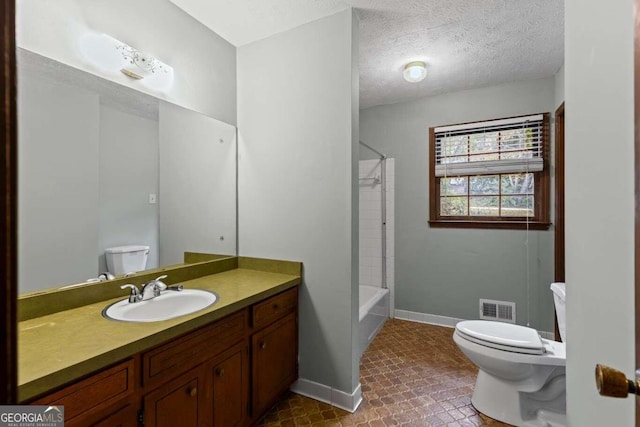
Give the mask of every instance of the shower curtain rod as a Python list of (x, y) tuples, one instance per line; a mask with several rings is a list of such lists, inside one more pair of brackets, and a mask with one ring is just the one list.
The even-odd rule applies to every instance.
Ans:
[(364, 141), (359, 141), (359, 143), (372, 151), (379, 155), (382, 160), (383, 158), (383, 160), (387, 158), (387, 155), (383, 154), (369, 145), (363, 142)]

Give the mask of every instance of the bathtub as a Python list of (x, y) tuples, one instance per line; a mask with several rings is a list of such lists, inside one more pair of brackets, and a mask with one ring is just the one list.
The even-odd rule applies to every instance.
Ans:
[(371, 286), (359, 285), (359, 350), (361, 355), (382, 327), (385, 322), (389, 317), (389, 290)]

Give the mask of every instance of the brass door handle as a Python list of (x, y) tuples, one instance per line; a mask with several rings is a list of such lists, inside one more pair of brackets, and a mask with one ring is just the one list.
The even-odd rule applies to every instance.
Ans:
[(609, 397), (624, 398), (628, 396), (628, 394), (636, 394), (640, 393), (640, 382), (627, 379), (624, 373), (608, 366), (597, 364), (595, 370), (596, 385), (600, 395)]
[(225, 373), (224, 369), (222, 368), (217, 368), (216, 371), (216, 375), (219, 377), (223, 377)]
[(188, 390), (188, 394), (192, 397), (195, 397), (197, 394), (197, 388), (195, 387), (193, 387)]
[(260, 348), (262, 349), (266, 349), (267, 345), (268, 344), (264, 341), (261, 341), (260, 344)]

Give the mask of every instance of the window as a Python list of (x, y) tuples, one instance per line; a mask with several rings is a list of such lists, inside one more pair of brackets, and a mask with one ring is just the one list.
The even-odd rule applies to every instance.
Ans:
[(545, 229), (549, 228), (549, 167), (547, 157), (548, 152), (549, 114), (533, 115), (479, 122), (430, 128), (430, 225), (436, 227), (498, 228), (518, 228)]

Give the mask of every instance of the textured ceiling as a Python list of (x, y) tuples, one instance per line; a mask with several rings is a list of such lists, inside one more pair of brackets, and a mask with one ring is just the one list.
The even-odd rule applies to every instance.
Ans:
[[(240, 46), (337, 12), (348, 7), (354, 7), (360, 19), (360, 107), (365, 108), (382, 104), (394, 103), (442, 93), (515, 81), (540, 78), (553, 75), (562, 66), (564, 53), (564, 2), (560, 0), (206, 0), (170, 0), (234, 45)], [(405, 63), (421, 59), (427, 63), (428, 75), (423, 82), (410, 84), (402, 80), (402, 70)]]

